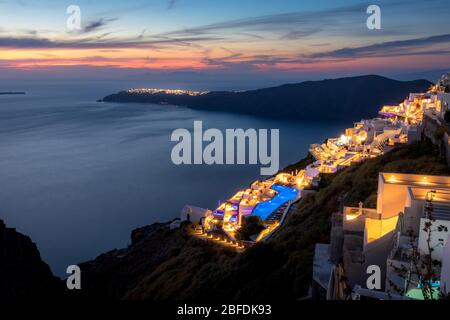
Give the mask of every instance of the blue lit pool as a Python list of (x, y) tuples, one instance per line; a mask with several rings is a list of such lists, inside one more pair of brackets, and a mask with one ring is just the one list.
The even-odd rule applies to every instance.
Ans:
[(263, 202), (259, 203), (253, 210), (252, 215), (259, 216), (263, 220), (267, 219), (268, 216), (282, 205), (287, 202), (295, 199), (298, 193), (298, 189), (274, 184), (271, 188), (276, 191), (277, 191), (277, 195), (270, 200)]

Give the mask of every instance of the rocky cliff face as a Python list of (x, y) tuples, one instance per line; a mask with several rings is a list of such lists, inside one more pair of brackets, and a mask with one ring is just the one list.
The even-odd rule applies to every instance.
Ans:
[(375, 75), (362, 76), (314, 81), (310, 81), (294, 84), (288, 84), (276, 87), (240, 92), (210, 92), (206, 94), (193, 96), (186, 94), (148, 93), (139, 93), (124, 91), (104, 97), (103, 102), (135, 102), (173, 104), (201, 110), (249, 114), (263, 117), (297, 119), (303, 120), (336, 121), (358, 121), (362, 118), (371, 118), (377, 115), (381, 105), (397, 103), (402, 100), (411, 92), (421, 92), (429, 88), (431, 83), (425, 80), (405, 81), (399, 81)]
[(71, 292), (68, 294), (76, 294), (84, 297), (95, 298), (121, 299), (125, 298), (129, 291), (136, 287), (142, 280), (146, 276), (151, 273), (160, 265), (177, 255), (188, 239), (189, 239), (183, 230), (170, 230), (169, 223), (154, 223), (154, 224), (133, 230), (131, 237), (131, 243), (129, 247), (118, 250), (116, 249), (101, 255), (95, 259), (79, 265), (82, 271), (82, 290), (79, 292)]
[(41, 258), (37, 247), (30, 238), (18, 232), (12, 228), (7, 228), (3, 221), (4, 220), (0, 220), (0, 298), (11, 299), (25, 297), (39, 297), (39, 298), (56, 296), (61, 293), (62, 283), (57, 277), (54, 277), (49, 267)]

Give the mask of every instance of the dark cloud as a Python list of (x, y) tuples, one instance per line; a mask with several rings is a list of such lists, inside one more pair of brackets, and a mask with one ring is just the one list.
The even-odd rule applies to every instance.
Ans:
[(57, 40), (51, 40), (46, 38), (26, 37), (0, 37), (0, 47), (7, 48), (25, 48), (29, 49), (34, 48), (47, 48), (45, 49), (60, 48), (89, 49), (130, 48), (134, 47), (139, 48), (149, 48), (171, 46), (196, 46), (195, 42), (215, 41), (224, 40), (217, 37), (200, 37), (168, 38), (148, 39), (141, 41), (135, 39), (104, 39), (101, 37), (92, 37), (74, 40), (61, 41)]
[[(223, 57), (211, 58), (209, 49), (218, 41), (222, 41), (217, 45), (224, 46), (232, 42), (245, 43), (269, 38), (275, 36), (279, 40), (297, 40), (318, 33), (328, 32), (329, 37), (345, 30), (345, 35), (359, 35), (354, 39), (359, 40), (362, 35), (365, 41), (371, 39), (372, 43), (380, 41), (378, 37), (387, 35), (406, 38), (411, 31), (404, 33), (397, 30), (383, 30), (376, 34), (369, 34), (365, 27), (366, 9), (368, 4), (361, 4), (318, 11), (284, 13), (226, 21), (154, 35), (148, 34), (144, 28), (140, 34), (125, 38), (112, 38), (108, 32), (96, 32), (118, 19), (99, 18), (86, 24), (81, 33), (85, 33), (84, 37), (79, 33), (71, 40), (55, 40), (37, 37), (42, 33), (28, 33), (21, 37), (11, 37), (0, 33), (0, 48), (47, 48), (99, 49), (107, 51), (125, 48), (150, 48), (154, 51), (162, 50), (171, 46), (190, 47), (200, 48), (205, 51), (203, 60), (206, 64), (228, 68), (246, 68), (251, 69), (256, 66), (264, 65), (271, 66), (279, 64), (309, 64), (324, 60), (328, 62), (349, 60), (362, 57), (387, 57), (392, 56), (449, 54), (449, 50), (441, 45), (450, 43), (450, 34), (438, 35), (421, 38), (383, 42), (357, 47), (347, 47), (331, 51), (320, 47), (330, 45), (331, 40), (325, 37), (319, 41), (328, 41), (310, 45), (311, 52), (317, 50), (322, 52), (308, 54), (294, 53), (290, 55), (279, 55), (273, 49), (274, 55), (247, 55), (243, 52), (236, 52), (220, 46), (225, 53)], [(383, 11), (389, 6), (410, 4), (411, 1), (401, 0), (382, 4)], [(177, 1), (168, 0), (168, 9), (173, 8)], [(120, 13), (98, 15), (104, 17), (121, 16)], [(142, 10), (142, 7), (135, 7), (128, 10)], [(362, 28), (354, 28), (355, 25), (363, 24)], [(441, 0), (430, 0), (430, 3), (437, 3)]]
[(312, 29), (307, 30), (303, 30), (291, 31), (289, 32), (280, 38), (283, 40), (295, 40), (309, 36), (313, 34), (315, 34), (321, 31), (321, 29), (319, 28), (314, 28)]
[(143, 29), (142, 31), (137, 38), (139, 39), (143, 39), (145, 35), (146, 31), (146, 29)]
[(311, 64), (317, 62), (312, 59), (303, 58), (299, 57), (290, 57), (279, 55), (268, 55), (264, 54), (256, 55), (245, 55), (241, 53), (235, 53), (228, 56), (220, 58), (207, 58), (203, 59), (203, 62), (208, 65), (216, 66), (220, 66), (226, 69), (247, 70), (256, 70), (258, 66), (275, 66), (281, 64), (298, 64), (306, 65)]
[[(445, 34), (441, 35), (438, 35), (427, 37), (403, 40), (392, 41), (374, 44), (366, 46), (342, 48), (337, 50), (317, 53), (305, 56), (309, 58), (330, 58), (328, 57), (341, 58), (368, 57), (402, 55), (414, 55), (420, 53), (421, 51), (429, 46), (439, 44), (450, 44), (450, 34)], [(431, 54), (435, 52), (440, 55), (440, 50), (433, 51), (429, 49), (425, 54)], [(417, 53), (414, 49), (418, 49)]]
[(366, 6), (365, 4), (356, 5), (319, 11), (301, 12), (295, 12), (254, 17), (227, 21), (205, 25), (197, 27), (173, 31), (165, 34), (168, 35), (176, 35), (181, 36), (203, 34), (218, 31), (241, 29), (250, 30), (277, 31), (283, 31), (291, 29), (295, 26), (298, 31), (303, 27), (307, 30), (317, 29), (317, 25), (337, 26), (342, 25), (342, 19), (347, 19), (346, 22), (351, 22), (355, 15), (365, 14)]
[[(335, 34), (340, 32), (344, 34), (355, 34), (361, 36), (367, 36), (367, 30), (365, 29), (367, 2), (357, 4), (321, 10), (311, 11), (302, 11), (268, 15), (231, 20), (208, 24), (195, 27), (176, 30), (161, 34), (163, 35), (180, 36), (189, 36), (205, 34), (231, 32), (234, 34), (239, 34), (248, 33), (253, 35), (255, 31), (270, 32), (279, 32), (283, 40), (295, 40), (310, 32), (319, 28), (330, 33)], [(379, 4), (382, 8), (383, 12), (397, 12), (406, 8), (411, 8), (415, 9), (425, 5), (423, 0), (394, 0), (384, 1), (380, 0)], [(435, 11), (439, 8), (445, 8), (450, 7), (450, 2), (447, 0), (429, 0), (426, 5), (431, 10)], [(415, 30), (394, 30), (382, 30), (383, 36), (390, 35), (397, 35), (414, 34)]]
[(90, 22), (84, 26), (82, 31), (85, 33), (96, 31), (104, 27), (110, 23), (118, 20), (118, 18), (112, 18), (108, 19), (100, 18), (100, 19), (93, 21)]
[(256, 39), (260, 39), (261, 40), (266, 38), (262, 36), (257, 34), (245, 32), (241, 32), (236, 34), (240, 35)]

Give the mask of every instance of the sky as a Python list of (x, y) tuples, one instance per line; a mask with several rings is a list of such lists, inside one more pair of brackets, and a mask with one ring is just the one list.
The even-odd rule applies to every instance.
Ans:
[[(125, 1), (79, 0), (62, 1), (58, 0), (0, 0), (0, 78), (75, 77), (86, 78), (148, 77), (152, 79), (199, 78), (212, 80), (227, 79), (240, 84), (268, 79), (274, 82), (314, 79), (372, 73), (413, 77), (433, 71), (450, 69), (450, 0), (393, 0), (366, 2), (354, 0), (331, 1), (327, 0), (302, 1), (298, 0), (230, 0), (224, 1), (202, 0), (129, 0)], [(366, 10), (373, 3), (381, 8), (381, 30), (369, 30), (365, 24), (369, 15)], [(81, 11), (80, 30), (67, 29), (67, 7), (77, 4)]]

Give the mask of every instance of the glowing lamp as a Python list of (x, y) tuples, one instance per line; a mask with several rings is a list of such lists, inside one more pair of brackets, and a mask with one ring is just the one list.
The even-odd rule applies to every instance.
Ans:
[(346, 217), (346, 221), (351, 221), (356, 219), (359, 215), (355, 214), (347, 214)]
[(425, 197), (426, 201), (433, 201), (433, 200), (435, 196), (436, 191), (434, 190), (429, 191), (427, 192)]

